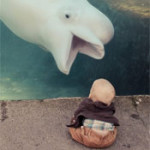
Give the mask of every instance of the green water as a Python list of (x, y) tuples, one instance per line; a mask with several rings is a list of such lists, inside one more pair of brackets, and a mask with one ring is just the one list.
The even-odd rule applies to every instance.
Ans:
[(63, 97), (86, 96), (88, 95), (92, 82), (98, 78), (105, 78), (111, 81), (116, 89), (117, 95), (144, 94), (149, 94), (149, 30), (149, 16), (141, 14), (136, 12), (135, 9), (130, 8), (130, 10), (120, 9), (125, 7), (119, 5), (121, 1), (117, 0), (119, 4), (114, 6), (110, 3), (110, 0), (91, 0), (92, 3), (109, 17), (115, 28), (115, 37), (105, 48), (106, 54), (103, 60), (95, 60), (84, 55), (79, 54), (73, 65), (69, 76), (62, 74), (57, 68), (53, 58), (50, 53), (48, 53), (42, 50), (37, 46), (24, 41), (12, 33), (4, 24), (0, 22), (1, 28), (1, 32), (0, 63), (0, 99), (3, 100), (34, 99), (39, 99), (57, 97)]

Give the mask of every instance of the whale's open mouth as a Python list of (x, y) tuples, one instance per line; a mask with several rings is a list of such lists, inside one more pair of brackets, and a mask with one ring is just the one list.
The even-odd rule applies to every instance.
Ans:
[[(70, 31), (60, 29), (62, 30), (57, 38), (52, 38), (51, 40), (52, 42), (50, 43), (53, 50), (54, 51), (51, 51), (55, 59), (57, 65), (60, 71), (65, 74), (69, 74), (71, 67), (78, 53), (81, 53), (89, 56), (95, 59), (102, 59), (104, 55), (104, 47), (103, 43), (100, 39), (97, 34), (93, 32), (89, 29), (81, 26), (73, 26), (70, 30)], [(48, 45), (47, 47), (49, 47), (49, 42)]]
[(104, 49), (103, 44), (99, 43), (100, 44), (96, 44), (92, 42), (86, 41), (82, 39), (75, 35), (73, 35), (72, 41), (71, 45), (70, 50), (67, 61), (66, 60), (65, 70), (67, 70), (63, 73), (68, 74), (69, 74), (70, 69), (78, 53), (81, 53), (89, 56), (96, 59), (102, 59), (104, 56)]

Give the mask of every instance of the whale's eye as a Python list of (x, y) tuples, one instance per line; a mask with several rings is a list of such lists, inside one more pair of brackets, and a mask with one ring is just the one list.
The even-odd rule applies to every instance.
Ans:
[(65, 14), (65, 16), (68, 20), (70, 17), (70, 15), (69, 14)]

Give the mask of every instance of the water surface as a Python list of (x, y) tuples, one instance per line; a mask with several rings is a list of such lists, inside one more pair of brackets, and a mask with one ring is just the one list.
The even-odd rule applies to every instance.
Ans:
[(147, 7), (149, 7), (146, 0), (141, 1), (143, 2), (133, 0), (129, 1), (115, 0), (117, 2), (112, 4), (112, 0), (90, 0), (92, 4), (108, 16), (113, 23), (115, 30), (115, 37), (105, 48), (106, 54), (103, 60), (96, 60), (81, 54), (79, 54), (73, 65), (70, 75), (67, 76), (63, 74), (58, 70), (51, 54), (42, 50), (37, 46), (22, 40), (15, 35), (2, 23), (0, 23), (1, 27), (1, 38), (0, 59), (1, 57), (0, 66), (0, 99), (5, 100), (9, 99), (13, 100), (24, 99), (39, 99), (57, 97), (63, 97), (86, 96), (88, 95), (92, 82), (98, 78), (105, 78), (111, 81), (114, 86), (115, 86), (117, 95), (145, 94), (149, 94), (149, 29), (149, 16), (147, 12)]

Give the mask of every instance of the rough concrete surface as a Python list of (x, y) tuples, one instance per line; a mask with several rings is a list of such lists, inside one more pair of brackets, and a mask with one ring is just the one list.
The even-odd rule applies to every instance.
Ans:
[[(0, 150), (89, 150), (91, 149), (83, 146), (84, 145), (79, 144), (72, 140), (69, 134), (66, 126), (70, 121), (71, 116), (72, 116), (74, 111), (82, 100), (82, 98), (60, 98), (62, 99), (45, 100), (15, 101), (0, 101)], [(116, 97), (115, 100), (116, 111), (116, 115), (120, 121), (120, 127), (118, 127), (118, 134), (116, 142), (110, 147), (105, 149), (114, 150), (149, 150), (150, 148), (150, 96), (131, 96), (125, 97)]]

